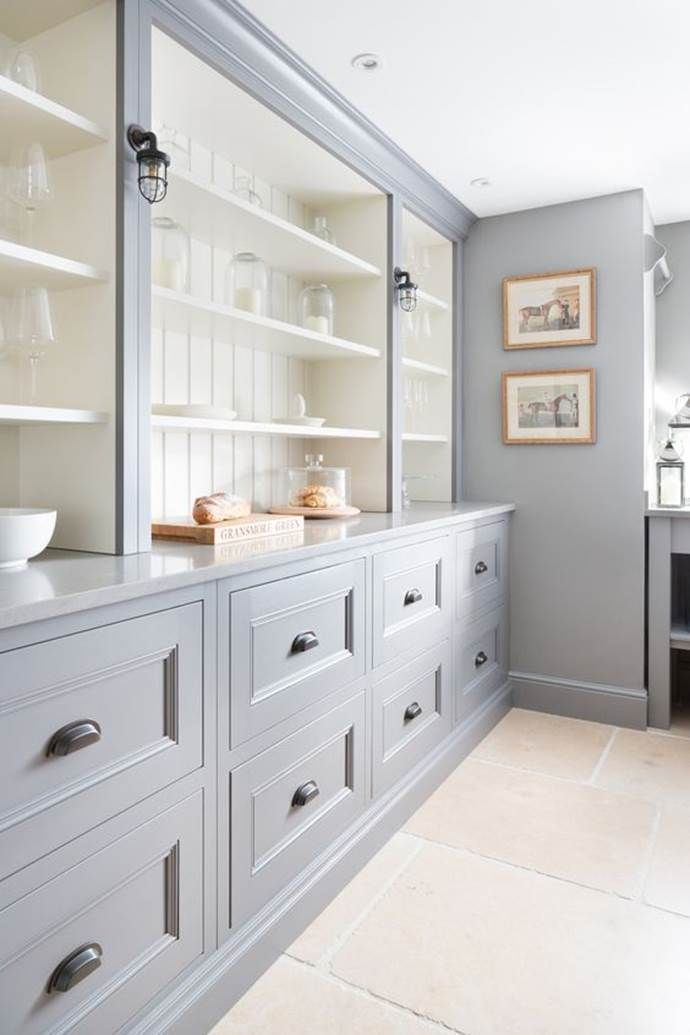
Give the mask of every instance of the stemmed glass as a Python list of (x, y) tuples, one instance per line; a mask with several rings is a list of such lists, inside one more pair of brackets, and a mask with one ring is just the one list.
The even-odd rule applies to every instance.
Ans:
[(35, 403), (38, 387), (38, 363), (45, 354), (46, 349), (57, 342), (57, 338), (48, 291), (45, 287), (20, 287), (13, 296), (9, 321), (8, 344), (14, 349), (27, 355), (30, 366), (30, 401)]
[(32, 53), (25, 49), (18, 49), (11, 57), (7, 70), (8, 78), (30, 90), (40, 93), (41, 85), (40, 70), (36, 59)]
[(25, 243), (31, 245), (33, 241), (33, 222), (36, 210), (52, 199), (52, 191), (45, 154), (42, 145), (36, 141), (26, 146), (15, 149), (12, 156), (8, 180), (8, 197), (23, 209), (26, 215), (26, 228)]

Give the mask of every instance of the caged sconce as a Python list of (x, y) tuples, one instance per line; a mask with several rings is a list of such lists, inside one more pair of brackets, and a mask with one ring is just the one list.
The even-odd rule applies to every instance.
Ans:
[(147, 131), (137, 125), (131, 125), (127, 132), (127, 138), (130, 145), (135, 152), (138, 165), (138, 184), (141, 195), (151, 204), (162, 201), (166, 197), (168, 186), (167, 170), (170, 164), (170, 156), (159, 149), (156, 135), (151, 131)]
[(394, 270), (394, 277), (396, 288), (398, 292), (398, 302), (401, 309), (405, 312), (411, 312), (415, 310), (417, 306), (417, 284), (411, 281), (410, 273), (396, 266)]

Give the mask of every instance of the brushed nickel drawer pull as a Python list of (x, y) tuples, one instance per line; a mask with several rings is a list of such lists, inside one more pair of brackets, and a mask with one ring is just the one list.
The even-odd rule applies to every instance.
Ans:
[(48, 992), (67, 992), (101, 966), (103, 951), (101, 946), (95, 942), (80, 946), (61, 962), (54, 971), (50, 979), (48, 987)]
[(477, 576), (485, 573), (488, 571), (488, 567), (486, 563), (482, 560), (477, 562), (474, 568), (474, 572)]
[(101, 739), (102, 733), (99, 723), (90, 719), (82, 719), (67, 724), (54, 733), (48, 745), (47, 752), (48, 757), (62, 757), (84, 748), (93, 743), (97, 742)]
[(404, 606), (420, 602), (423, 599), (422, 594), (418, 588), (412, 588), (407, 591), (404, 598)]
[(298, 634), (293, 641), (291, 648), (291, 653), (302, 653), (315, 648), (319, 646), (319, 640), (313, 631), (309, 631)]
[(480, 667), (487, 662), (488, 658), (487, 654), (482, 650), (480, 650), (475, 657), (474, 662), (476, 668)]
[(422, 714), (422, 709), (418, 702), (412, 702), (406, 709), (404, 713), (404, 721), (408, 722), (413, 720)]
[(292, 807), (302, 807), (306, 805), (315, 798), (319, 796), (320, 791), (316, 782), (312, 780), (300, 786), (295, 792), (292, 799)]

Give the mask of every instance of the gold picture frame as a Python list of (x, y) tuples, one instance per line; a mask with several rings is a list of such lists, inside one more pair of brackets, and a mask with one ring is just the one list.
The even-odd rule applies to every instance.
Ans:
[(519, 275), (504, 278), (502, 284), (503, 310), (503, 348), (507, 350), (571, 346), (596, 344), (596, 268), (588, 267), (548, 273)]
[(590, 444), (596, 443), (596, 382), (594, 368), (503, 372), (501, 378), (503, 444), (539, 445)]

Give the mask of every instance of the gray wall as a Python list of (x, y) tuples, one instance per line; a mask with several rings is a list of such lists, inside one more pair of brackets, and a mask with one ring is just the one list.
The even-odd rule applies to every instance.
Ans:
[[(511, 552), (511, 670), (571, 681), (640, 689), (644, 679), (644, 457), (643, 194), (636, 191), (479, 220), (470, 232), (465, 261), (464, 445), (464, 496), (516, 502)], [(501, 279), (508, 275), (583, 267), (596, 266), (598, 279), (598, 342), (595, 346), (506, 351), (502, 350)], [(597, 379), (598, 439), (596, 445), (502, 445), (501, 437), (500, 373), (507, 370), (551, 369), (594, 366)]]
[[(690, 391), (690, 222), (686, 221), (656, 227), (656, 237), (668, 250), (668, 260), (674, 279), (658, 299), (656, 306), (656, 411), (657, 437), (662, 436), (678, 396)], [(683, 432), (682, 436), (686, 443), (685, 458), (688, 459), (688, 433)]]

